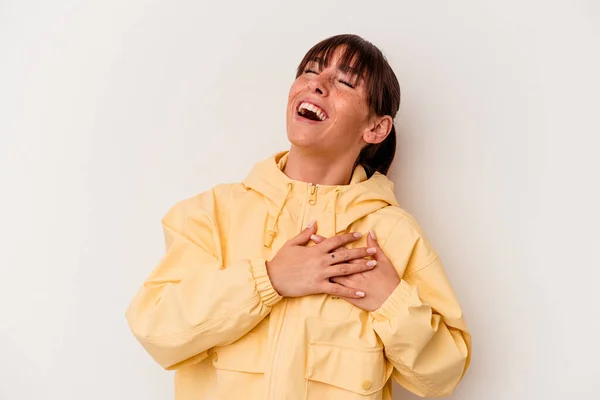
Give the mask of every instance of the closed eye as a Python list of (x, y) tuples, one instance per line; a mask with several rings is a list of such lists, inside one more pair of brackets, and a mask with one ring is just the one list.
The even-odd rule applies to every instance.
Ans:
[(354, 88), (354, 84), (353, 86), (350, 82), (343, 80), (339, 80), (339, 82), (351, 88)]
[[(349, 87), (354, 89), (355, 87), (353, 84), (343, 79), (339, 79), (339, 82)], [(311, 69), (308, 68), (304, 70), (304, 73), (307, 74), (311, 73), (312, 74), (318, 74), (317, 72)]]

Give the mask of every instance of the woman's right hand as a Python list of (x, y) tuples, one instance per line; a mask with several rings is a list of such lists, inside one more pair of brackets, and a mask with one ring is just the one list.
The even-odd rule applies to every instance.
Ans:
[(273, 287), (282, 297), (297, 297), (314, 294), (321, 293), (350, 298), (362, 298), (366, 294), (359, 288), (348, 288), (336, 283), (330, 282), (329, 278), (349, 275), (370, 270), (377, 264), (374, 260), (364, 260), (376, 251), (370, 248), (340, 249), (344, 246), (357, 240), (363, 235), (359, 233), (352, 233), (334, 236), (324, 240), (315, 246), (307, 247), (316, 231), (316, 223), (312, 222), (308, 227), (297, 236), (285, 243), (272, 260), (266, 263), (267, 271)]

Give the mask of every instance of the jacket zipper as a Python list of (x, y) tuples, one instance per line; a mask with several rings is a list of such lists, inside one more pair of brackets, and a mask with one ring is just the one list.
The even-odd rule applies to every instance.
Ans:
[(309, 203), (311, 206), (316, 205), (317, 201), (317, 195), (318, 187), (320, 186), (311, 184), (309, 186), (309, 193), (310, 191), (309, 199)]
[(275, 390), (277, 387), (278, 378), (277, 376), (282, 344), (282, 337), (284, 332), (285, 324), (285, 317), (287, 309), (287, 299), (283, 299), (282, 302), (284, 302), (283, 307), (281, 314), (281, 323), (279, 327), (279, 331), (276, 340), (274, 358), (273, 362), (271, 366), (271, 370), (269, 388), (269, 399), (279, 399), (276, 395)]
[[(281, 324), (276, 341), (274, 359), (271, 368), (269, 391), (269, 398), (274, 399), (282, 398), (277, 396), (275, 389), (281, 387), (274, 384), (280, 381), (277, 376), (279, 371), (278, 367), (280, 358), (281, 350), (286, 324), (285, 318), (288, 304), (287, 303), (287, 299), (284, 299), (285, 302), (281, 313)], [(306, 219), (308, 209), (308, 205), (315, 206), (317, 201), (318, 184), (311, 184), (309, 186), (309, 195), (308, 202), (303, 219)]]

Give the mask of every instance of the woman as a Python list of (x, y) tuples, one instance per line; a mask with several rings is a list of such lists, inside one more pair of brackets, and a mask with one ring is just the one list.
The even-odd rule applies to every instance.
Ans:
[(391, 399), (392, 377), (407, 389), (421, 396), (449, 395), (465, 373), (470, 357), (470, 342), (461, 311), (441, 263), (412, 217), (399, 207), (386, 174), (395, 153), (394, 118), (399, 107), (400, 91), (397, 79), (379, 49), (356, 35), (339, 35), (323, 41), (310, 49), (298, 67), (296, 79), (290, 90), (287, 111), (287, 131), (291, 149), (257, 164), (243, 183), (222, 185), (176, 205), (163, 219), (167, 252), (130, 305), (127, 315), (131, 330), (156, 362), (175, 371), (176, 399)]

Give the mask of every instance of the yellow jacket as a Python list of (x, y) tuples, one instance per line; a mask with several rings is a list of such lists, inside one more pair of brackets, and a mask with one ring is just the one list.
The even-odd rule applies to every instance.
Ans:
[[(281, 171), (287, 159), (286, 153), (281, 153), (256, 165), (244, 183), (221, 185), (175, 205), (163, 219), (167, 252), (133, 300), (126, 314), (130, 328), (154, 360), (166, 369), (175, 369), (175, 400), (210, 399), (316, 399), (320, 400), (391, 399), (391, 376), (408, 390), (422, 396), (438, 396), (450, 394), (463, 376), (470, 360), (470, 341), (461, 310), (440, 261), (413, 218), (396, 203), (392, 182), (378, 172), (368, 180), (362, 166), (356, 168), (349, 186), (319, 186), (291, 180)], [(313, 217), (318, 222), (318, 234), (327, 237), (349, 231), (367, 232), (374, 229), (380, 245), (395, 266), (402, 281), (381, 308), (373, 312), (361, 310), (342, 299), (323, 294), (296, 298), (283, 298), (272, 288), (265, 265), (285, 242), (298, 234)], [(353, 246), (366, 246), (364, 236)]]

